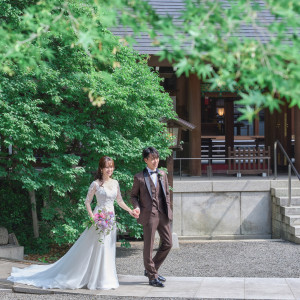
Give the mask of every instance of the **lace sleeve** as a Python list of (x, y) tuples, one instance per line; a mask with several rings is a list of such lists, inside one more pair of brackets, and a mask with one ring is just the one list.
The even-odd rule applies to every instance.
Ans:
[(96, 191), (96, 183), (94, 182), (92, 182), (88, 190), (87, 196), (86, 197), (85, 204), (90, 204), (92, 202), (94, 195)]
[(117, 195), (116, 199), (118, 204), (120, 205), (120, 203), (124, 202), (120, 191), (120, 187), (118, 181), (117, 183)]
[(131, 212), (131, 209), (127, 206), (123, 200), (120, 190), (120, 187), (118, 181), (117, 184), (117, 195), (116, 200), (119, 206), (123, 209), (129, 212)]

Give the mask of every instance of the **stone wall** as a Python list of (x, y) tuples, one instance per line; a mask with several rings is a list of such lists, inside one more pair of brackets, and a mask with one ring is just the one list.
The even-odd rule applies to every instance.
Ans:
[(296, 182), (292, 182), (291, 199), (290, 206), (289, 203), (288, 196), (288, 192), (287, 188), (275, 188), (271, 189), (272, 203), (272, 238), (279, 238), (290, 241), (295, 243), (300, 244), (300, 182), (297, 180)]
[(221, 239), (230, 239), (234, 238), (238, 239), (255, 238), (271, 238), (271, 220), (272, 208), (270, 189), (272, 184), (270, 180), (254, 180), (200, 181), (174, 180), (173, 207), (174, 216), (173, 225), (173, 230), (179, 237), (186, 238)]
[(5, 258), (22, 260), (24, 257), (24, 247), (20, 246), (14, 233), (8, 234), (8, 232), (6, 228), (2, 227), (0, 227), (0, 258)]

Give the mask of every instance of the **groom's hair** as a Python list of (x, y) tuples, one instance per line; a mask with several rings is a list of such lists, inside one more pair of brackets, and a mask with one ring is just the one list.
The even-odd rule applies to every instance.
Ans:
[(159, 158), (159, 152), (153, 147), (148, 147), (144, 149), (142, 153), (143, 159), (144, 159), (148, 158), (151, 153), (153, 157), (155, 157)]

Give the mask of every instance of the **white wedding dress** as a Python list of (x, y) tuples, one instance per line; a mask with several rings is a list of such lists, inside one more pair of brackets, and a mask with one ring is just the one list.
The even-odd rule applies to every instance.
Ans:
[[(116, 227), (109, 235), (103, 236), (99, 236), (99, 232), (93, 226), (84, 230), (79, 238), (67, 253), (55, 263), (48, 265), (32, 265), (24, 269), (12, 268), (12, 272), (8, 280), (19, 283), (40, 287), (46, 289), (50, 288), (69, 289), (77, 289), (85, 287), (89, 289), (113, 289), (118, 288), (119, 284), (116, 271), (115, 259), (116, 247)], [(109, 211), (114, 211), (114, 200), (116, 199), (120, 206), (124, 203), (121, 196), (118, 182), (115, 180), (111, 180), (100, 186), (96, 180), (90, 185), (86, 200), (90, 204), (96, 194), (97, 204), (94, 211), (95, 212), (99, 209), (105, 208)], [(100, 237), (103, 243), (98, 242)]]

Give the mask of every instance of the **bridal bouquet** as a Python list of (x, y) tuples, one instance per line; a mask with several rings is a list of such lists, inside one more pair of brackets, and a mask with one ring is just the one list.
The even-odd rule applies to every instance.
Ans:
[[(105, 236), (109, 234), (113, 229), (116, 223), (114, 213), (111, 211), (107, 211), (104, 207), (103, 209), (99, 209), (92, 219), (92, 223), (96, 226), (96, 230), (99, 230), (99, 235)], [(100, 238), (99, 242), (103, 242), (102, 238), (101, 240)]]

